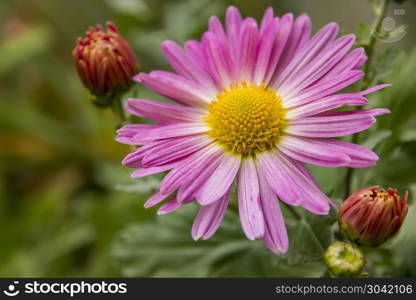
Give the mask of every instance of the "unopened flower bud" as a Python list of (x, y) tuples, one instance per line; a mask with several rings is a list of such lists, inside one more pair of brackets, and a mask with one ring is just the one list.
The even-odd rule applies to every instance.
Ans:
[(396, 190), (389, 188), (387, 191), (376, 186), (367, 189), (359, 190), (345, 200), (340, 209), (339, 216), (339, 223), (342, 231), (350, 240), (362, 245), (371, 246), (377, 246), (385, 242), (395, 235), (400, 229), (408, 211), (407, 201), (408, 197), (408, 191), (401, 200)]
[(355, 277), (360, 276), (365, 264), (364, 254), (360, 248), (355, 244), (338, 241), (329, 246), (324, 255), (325, 262), (332, 276), (337, 277)]
[(75, 62), (78, 73), (84, 85), (91, 93), (94, 97), (97, 105), (107, 106), (112, 96), (129, 88), (132, 81), (132, 77), (138, 72), (135, 55), (129, 45), (118, 32), (116, 26), (109, 22), (107, 22), (107, 33), (100, 26), (90, 27), (86, 34), (85, 38), (78, 38), (76, 47), (73, 51), (73, 58)]

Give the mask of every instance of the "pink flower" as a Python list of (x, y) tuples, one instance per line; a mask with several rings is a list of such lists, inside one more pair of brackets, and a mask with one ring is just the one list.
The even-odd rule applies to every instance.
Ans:
[(176, 72), (158, 71), (139, 74), (134, 78), (150, 89), (176, 102), (175, 104), (141, 99), (129, 99), (126, 108), (128, 112), (157, 122), (157, 124), (134, 124), (125, 126), (118, 131), (117, 140), (122, 143), (141, 146), (122, 161), (125, 166), (138, 169), (131, 174), (135, 178), (170, 170), (160, 185), (160, 189), (144, 205), (149, 208), (169, 198), (159, 210), (159, 214), (167, 213), (195, 200), (202, 205), (191, 230), (194, 240), (210, 238), (219, 227), (228, 206), (233, 183), (237, 184), (238, 206), (242, 228), (248, 239), (263, 239), (267, 247), (276, 254), (284, 253), (288, 247), (288, 238), (278, 199), (290, 205), (300, 206), (316, 214), (327, 214), (330, 208), (330, 199), (323, 193), (303, 163), (332, 167), (344, 166), (360, 168), (373, 166), (378, 158), (376, 154), (360, 146), (333, 139), (367, 129), (375, 122), (375, 116), (389, 113), (387, 109), (370, 109), (355, 111), (330, 111), (345, 105), (352, 106), (368, 104), (364, 95), (388, 86), (383, 84), (361, 92), (333, 94), (363, 77), (363, 72), (357, 69), (366, 61), (362, 47), (349, 52), (354, 42), (353, 34), (337, 38), (338, 26), (334, 23), (328, 24), (311, 38), (311, 21), (305, 13), (294, 20), (292, 13), (275, 18), (271, 7), (266, 11), (260, 25), (252, 18), (243, 19), (236, 7), (228, 7), (224, 29), (217, 17), (212, 17), (201, 41), (188, 41), (182, 49), (172, 41), (165, 41), (162, 46), (163, 52)]

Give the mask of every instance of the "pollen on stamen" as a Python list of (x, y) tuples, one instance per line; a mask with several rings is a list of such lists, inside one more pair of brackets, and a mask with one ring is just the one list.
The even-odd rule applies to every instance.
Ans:
[(249, 85), (243, 81), (240, 85), (236, 84), (231, 85), (218, 94), (215, 100), (210, 103), (208, 116), (204, 118), (210, 129), (207, 134), (223, 147), (225, 150), (244, 157), (251, 156), (273, 149), (278, 142), (283, 130), (286, 126), (285, 115), (285, 111), (282, 105), (281, 97), (272, 89), (263, 84), (259, 85), (253, 84)]

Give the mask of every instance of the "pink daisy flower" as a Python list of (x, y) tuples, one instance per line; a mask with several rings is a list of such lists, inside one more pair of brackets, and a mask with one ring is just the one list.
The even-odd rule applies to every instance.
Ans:
[(329, 167), (345, 166), (357, 168), (372, 167), (378, 158), (375, 153), (358, 145), (334, 139), (368, 129), (375, 121), (375, 116), (388, 113), (388, 109), (370, 109), (343, 111), (331, 111), (342, 106), (367, 105), (367, 99), (363, 96), (388, 85), (379, 85), (367, 90), (353, 93), (335, 93), (363, 77), (363, 72), (357, 69), (367, 60), (362, 48), (349, 51), (356, 38), (351, 34), (336, 38), (339, 26), (335, 23), (328, 24), (311, 38), (311, 22), (306, 13), (295, 19), (291, 13), (275, 18), (271, 7), (266, 11), (260, 25), (252, 18), (243, 19), (236, 7), (228, 7), (225, 29), (216, 16), (210, 18), (208, 31), (204, 33), (200, 42), (192, 40), (187, 42), (183, 49), (171, 41), (165, 41), (162, 46), (163, 52), (176, 73), (161, 71), (138, 74), (135, 79), (150, 89), (176, 102), (175, 104), (142, 99), (129, 99), (126, 106), (127, 112), (153, 120), (157, 124), (135, 124), (127, 125), (118, 130), (117, 142), (141, 146), (122, 161), (127, 168), (139, 168), (132, 173), (133, 179), (170, 170), (161, 183), (160, 188), (144, 205), (149, 208), (167, 199), (157, 213), (164, 214), (173, 211), (190, 202), (197, 201), (201, 206), (192, 228), (192, 235), (195, 240), (210, 238), (219, 227), (228, 206), (233, 183), (237, 185), (238, 207), (242, 229), (249, 240), (263, 239), (268, 249), (277, 254), (284, 253), (288, 248), (288, 238), (278, 199), (290, 205), (302, 207), (315, 214), (328, 214), (331, 200), (321, 190), (303, 163)]

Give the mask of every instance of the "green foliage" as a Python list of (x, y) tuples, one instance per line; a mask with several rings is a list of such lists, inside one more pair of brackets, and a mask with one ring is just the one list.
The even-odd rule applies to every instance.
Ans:
[(321, 261), (326, 248), (334, 241), (332, 225), (337, 221), (337, 213), (333, 208), (328, 216), (317, 216), (303, 210), (304, 217), (294, 225), (288, 227), (290, 239), (290, 247), (287, 256), (288, 264), (297, 264), (312, 261)]
[[(393, 85), (385, 90), (385, 92), (376, 94), (376, 99), (372, 98), (372, 106), (388, 107), (391, 111), (390, 115), (379, 119), (375, 127), (368, 131), (365, 135), (365, 140), (364, 145), (369, 144), (371, 147), (375, 140), (375, 148), (380, 157), (378, 165), (370, 170), (366, 176), (371, 183), (376, 183), (380, 185), (393, 186), (401, 189), (402, 191), (409, 188), (410, 184), (415, 182), (416, 158), (413, 151), (416, 140), (415, 119), (416, 103), (414, 100), (416, 97), (416, 87), (410, 79), (416, 71), (416, 48), (408, 55), (401, 53), (394, 62), (391, 74), (385, 79)], [(376, 141), (382, 136), (383, 139)]]
[[(414, 254), (416, 250), (416, 218), (414, 217), (416, 214), (416, 207), (414, 204), (408, 212), (408, 216), (403, 227), (401, 231), (395, 240), (387, 247), (391, 252), (395, 254), (393, 257), (393, 276), (397, 276), (416, 277), (416, 268), (414, 267), (416, 264), (416, 257)], [(416, 190), (414, 187), (411, 192), (414, 196)]]
[[(121, 167), (120, 161), (132, 148), (114, 142), (116, 120), (109, 112), (97, 110), (89, 103), (87, 93), (77, 78), (71, 57), (76, 37), (83, 34), (87, 27), (110, 20), (114, 21), (135, 50), (142, 70), (170, 69), (160, 50), (160, 43), (167, 38), (181, 43), (190, 38), (198, 39), (207, 26), (207, 19), (214, 14), (223, 17), (225, 7), (232, 2), (249, 15), (260, 16), (269, 1), (120, 0), (92, 1), (75, 0), (70, 2), (60, 0), (28, 1), (0, 1), (0, 132), (2, 136), (0, 143), (0, 276), (214, 276), (307, 276), (316, 277), (325, 275), (322, 253), (336, 236), (335, 209), (327, 216), (315, 216), (295, 207), (299, 220), (282, 205), (290, 237), (290, 250), (281, 258), (268, 252), (261, 241), (250, 242), (243, 236), (237, 213), (230, 210), (216, 235), (207, 241), (193, 242), (190, 232), (197, 205), (191, 204), (170, 215), (155, 217), (155, 208), (147, 211), (141, 205), (157, 188), (162, 176), (152, 176), (138, 180), (131, 180), (129, 171)], [(402, 41), (392, 44), (377, 44), (371, 71), (372, 83), (388, 82), (394, 85), (369, 96), (370, 107), (388, 107), (393, 113), (379, 117), (375, 126), (360, 136), (361, 144), (374, 150), (381, 157), (377, 167), (355, 171), (354, 190), (375, 184), (411, 190), (411, 209), (402, 230), (394, 241), (381, 248), (366, 250), (368, 257), (367, 271), (374, 276), (416, 276), (415, 208), (414, 204), (416, 164), (416, 86), (413, 79), (416, 72), (416, 50), (405, 52), (401, 48), (414, 44), (414, 38), (409, 33)], [(321, 187), (335, 202), (340, 203), (343, 197), (345, 168), (327, 168), (308, 166)], [(168, 101), (136, 83), (128, 96)], [(322, 16), (330, 14), (318, 0), (307, 12), (313, 18), (315, 32)], [(274, 1), (278, 14), (288, 11), (304, 12), (290, 1)], [(372, 35), (370, 26), (362, 23), (359, 30), (358, 45), (364, 45)], [(406, 14), (415, 14), (406, 9)]]
[(35, 58), (40, 54), (45, 53), (50, 46), (51, 40), (51, 33), (49, 28), (45, 26), (35, 26), (37, 27), (30, 28), (17, 35), (12, 37), (7, 43), (0, 44), (0, 76), (11, 70), (15, 66)]
[(298, 247), (289, 250), (287, 256), (279, 257), (266, 250), (262, 241), (250, 242), (243, 236), (237, 214), (233, 210), (229, 209), (221, 226), (215, 236), (208, 240), (195, 242), (191, 237), (190, 232), (194, 216), (196, 212), (196, 205), (190, 204), (169, 215), (161, 216), (155, 220), (140, 224), (132, 224), (123, 231), (114, 243), (111, 253), (114, 259), (114, 265), (118, 266), (124, 276), (181, 277), (213, 277), (218, 276), (243, 277), (264, 276), (268, 277), (285, 276), (321, 276), (324, 272), (323, 265), (312, 262), (321, 259), (327, 240), (326, 234), (328, 217), (323, 217), (326, 221), (316, 220), (314, 216), (308, 215), (306, 219), (315, 222), (310, 224), (305, 220), (295, 227), (309, 228), (299, 236), (300, 230), (295, 229), (291, 240), (298, 240)]

